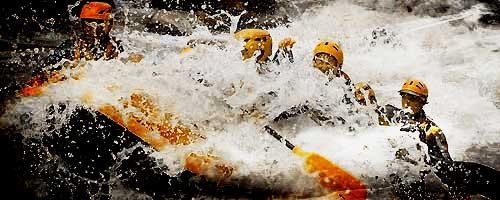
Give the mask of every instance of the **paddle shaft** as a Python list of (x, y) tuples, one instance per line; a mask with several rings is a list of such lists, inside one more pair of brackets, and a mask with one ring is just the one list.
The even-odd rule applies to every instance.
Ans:
[(292, 150), (295, 148), (295, 145), (294, 145), (282, 136), (280, 135), (273, 129), (267, 125), (264, 127), (266, 131), (267, 132), (275, 138), (286, 145), (286, 147)]

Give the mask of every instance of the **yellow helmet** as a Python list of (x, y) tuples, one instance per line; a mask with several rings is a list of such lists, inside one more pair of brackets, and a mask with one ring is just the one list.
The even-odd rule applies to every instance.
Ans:
[(332, 41), (324, 41), (322, 42), (321, 42), (315, 47), (314, 52), (314, 56), (315, 56), (320, 53), (325, 53), (334, 57), (338, 62), (338, 66), (342, 66), (343, 62), (343, 54), (342, 50), (338, 44)]
[(270, 35), (267, 31), (260, 29), (243, 29), (235, 34), (235, 39), (239, 40), (243, 39), (246, 43), (243, 50), (241, 51), (243, 59), (245, 60), (253, 57), (256, 50), (260, 50), (262, 53), (257, 58), (257, 62), (262, 63), (267, 61), (272, 54), (272, 39)]
[(410, 79), (406, 80), (402, 87), (402, 88), (399, 92), (418, 96), (426, 100), (428, 96), (428, 89), (427, 87), (422, 81), (414, 79)]
[(375, 95), (374, 90), (365, 82), (360, 82), (355, 84), (355, 97), (358, 102), (362, 105), (367, 105), (367, 101), (365, 99), (365, 94), (367, 93), (370, 104), (376, 104), (377, 101)]

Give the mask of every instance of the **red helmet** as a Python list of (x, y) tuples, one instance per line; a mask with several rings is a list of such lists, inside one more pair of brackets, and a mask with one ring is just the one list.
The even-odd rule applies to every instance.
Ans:
[(90, 2), (86, 4), (85, 4), (82, 9), (80, 15), (80, 19), (89, 19), (108, 20), (110, 17), (110, 12), (112, 8), (110, 4), (102, 2)]

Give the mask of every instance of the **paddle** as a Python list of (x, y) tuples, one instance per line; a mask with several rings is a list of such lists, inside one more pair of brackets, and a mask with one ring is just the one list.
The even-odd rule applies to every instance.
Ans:
[(319, 182), (324, 187), (335, 192), (330, 195), (343, 199), (352, 199), (359, 200), (367, 198), (367, 189), (363, 182), (353, 175), (317, 153), (310, 152), (306, 152), (285, 139), (273, 129), (267, 125), (264, 128), (268, 133), (281, 142), (295, 154), (301, 156), (305, 161), (305, 168), (308, 173), (318, 173)]

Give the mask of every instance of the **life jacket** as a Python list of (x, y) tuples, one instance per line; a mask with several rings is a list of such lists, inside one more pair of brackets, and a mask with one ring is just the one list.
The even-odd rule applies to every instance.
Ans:
[(420, 124), (418, 125), (419, 139), (428, 146), (428, 150), (429, 160), (429, 164), (434, 165), (439, 163), (437, 162), (449, 163), (453, 161), (448, 151), (448, 146), (446, 138), (442, 131), (430, 118), (426, 117), (424, 112), (423, 117), (419, 122)]

